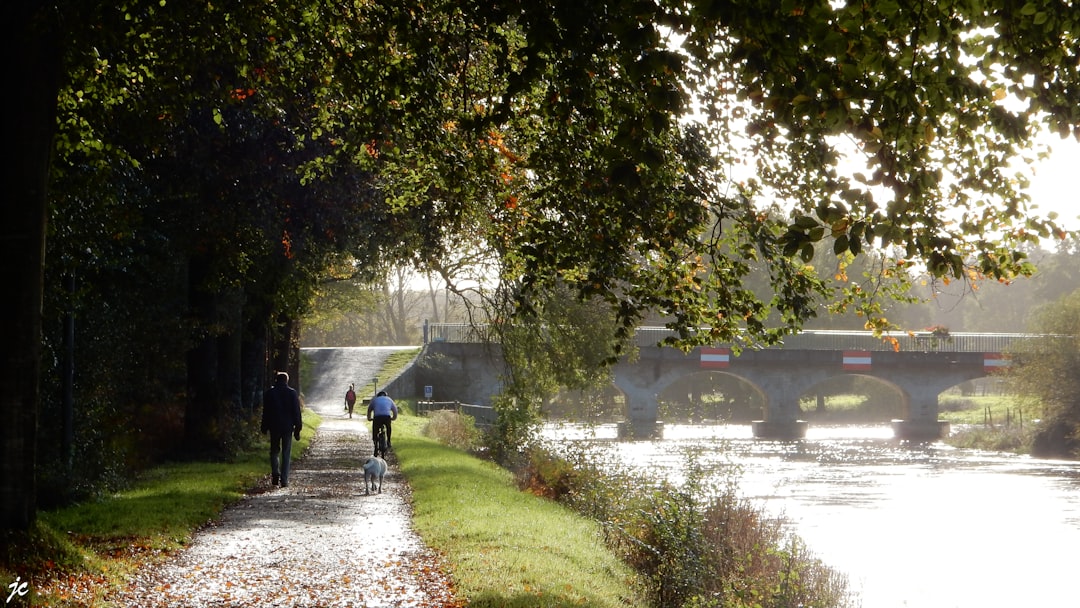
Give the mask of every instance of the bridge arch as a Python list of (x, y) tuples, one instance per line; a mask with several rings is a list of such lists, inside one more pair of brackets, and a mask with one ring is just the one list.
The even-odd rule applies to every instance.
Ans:
[[(816, 384), (800, 396), (800, 409), (805, 418), (816, 424), (836, 422), (845, 423), (878, 423), (909, 418), (911, 398), (904, 388), (889, 380), (868, 374), (854, 373), (837, 373)], [(829, 406), (827, 402), (847, 404), (842, 406)], [(861, 399), (860, 403), (852, 405), (855, 399)]]
[(586, 390), (562, 390), (553, 398), (542, 406), (542, 411), (546, 415), (568, 420), (595, 423), (624, 423), (628, 417), (626, 395), (613, 384), (603, 388)]
[(729, 372), (714, 370), (697, 370), (672, 379), (666, 386), (657, 386), (658, 415), (666, 421), (677, 418), (691, 422), (708, 421), (724, 421), (749, 422), (763, 417), (767, 413), (768, 397), (764, 390), (745, 377)]

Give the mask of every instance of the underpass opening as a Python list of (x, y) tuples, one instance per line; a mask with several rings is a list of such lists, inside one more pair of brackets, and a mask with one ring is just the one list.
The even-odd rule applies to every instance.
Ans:
[(761, 389), (745, 379), (729, 373), (714, 371), (704, 371), (683, 376), (668, 385), (657, 395), (658, 409), (658, 418), (666, 423), (683, 424), (748, 424), (765, 416), (766, 398)]
[(598, 389), (574, 390), (564, 389), (542, 406), (541, 412), (547, 419), (571, 422), (599, 424), (624, 422), (627, 418), (627, 401), (625, 396), (615, 385)]
[(830, 378), (817, 384), (800, 397), (799, 404), (802, 418), (814, 424), (886, 424), (894, 420), (908, 417), (909, 403), (906, 395), (897, 385), (874, 376), (855, 374), (846, 374)]

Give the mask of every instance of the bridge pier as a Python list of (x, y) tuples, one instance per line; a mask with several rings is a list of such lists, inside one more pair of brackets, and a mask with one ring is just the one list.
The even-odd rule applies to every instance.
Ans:
[(796, 440), (805, 438), (806, 433), (808, 426), (808, 422), (803, 420), (777, 421), (765, 420), (757, 420), (752, 422), (753, 437), (761, 439), (778, 440)]
[(654, 420), (638, 419), (628, 419), (618, 424), (617, 433), (619, 439), (661, 439), (663, 436), (663, 422)]
[(893, 420), (891, 423), (895, 438), (903, 440), (923, 442), (924, 441), (936, 441), (949, 435), (951, 428), (949, 421), (933, 420)]

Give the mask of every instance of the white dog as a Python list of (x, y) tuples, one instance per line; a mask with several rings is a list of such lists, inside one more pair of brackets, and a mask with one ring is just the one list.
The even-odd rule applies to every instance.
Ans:
[(382, 458), (373, 456), (368, 458), (362, 467), (364, 472), (365, 495), (370, 494), (370, 492), (377, 489), (378, 493), (381, 493), (381, 487), (384, 476), (387, 470), (387, 462)]

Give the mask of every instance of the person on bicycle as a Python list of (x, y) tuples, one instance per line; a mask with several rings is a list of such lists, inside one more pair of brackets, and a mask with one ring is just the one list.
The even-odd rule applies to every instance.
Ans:
[(391, 439), (392, 435), (392, 427), (391, 422), (397, 418), (398, 410), (394, 402), (385, 391), (379, 391), (376, 397), (370, 401), (367, 410), (367, 420), (372, 421), (372, 438), (378, 456), (378, 435), (380, 429), (385, 428), (387, 448), (392, 449)]

